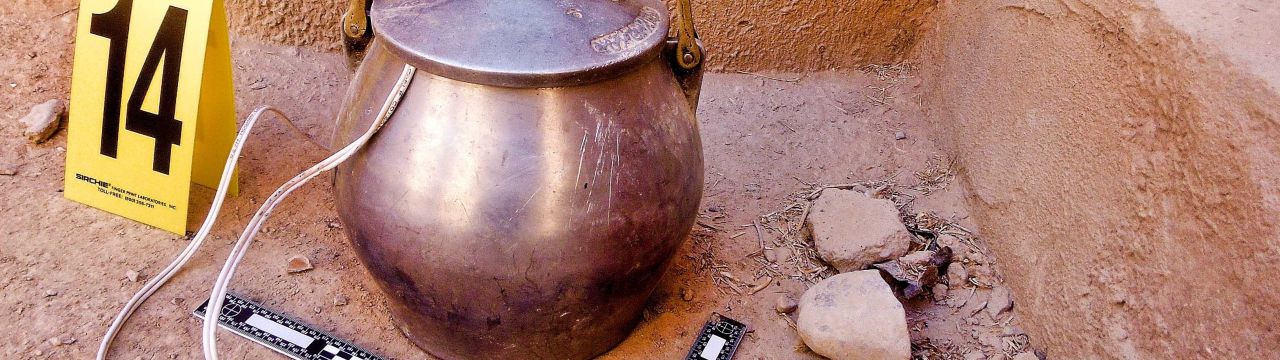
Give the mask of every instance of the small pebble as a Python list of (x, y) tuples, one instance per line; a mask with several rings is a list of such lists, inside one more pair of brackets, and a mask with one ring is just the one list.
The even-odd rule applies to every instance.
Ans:
[(286, 271), (289, 273), (298, 273), (307, 271), (313, 269), (313, 267), (309, 259), (309, 258), (300, 255), (294, 256), (289, 259), (287, 264)]
[(940, 303), (944, 302), (948, 297), (948, 291), (949, 289), (947, 285), (939, 283), (934, 285), (932, 289), (932, 293), (934, 301)]
[(38, 349), (33, 352), (33, 354), (34, 356), (39, 357), (44, 355), (43, 351)]
[(12, 164), (4, 163), (0, 163), (0, 176), (12, 176), (17, 175), (18, 169), (16, 165)]
[(313, 309), (314, 313), (319, 314), (323, 311), (322, 310), (320, 307), (316, 307)]
[(898, 140), (902, 140), (906, 138), (908, 136), (902, 131), (897, 131), (895, 134), (895, 139)]
[(126, 271), (125, 276), (130, 282), (137, 282), (139, 278), (140, 274), (138, 271), (131, 270), (127, 270), (129, 271)]
[(46, 296), (44, 297), (53, 297), (58, 295), (59, 294), (58, 291), (54, 290), (47, 290), (44, 295)]
[(184, 299), (182, 298), (172, 298), (170, 301), (171, 304), (176, 305), (182, 304), (184, 301)]
[(773, 249), (764, 249), (763, 253), (765, 260), (771, 263), (776, 262), (778, 257), (775, 250)]
[(60, 127), (62, 119), (65, 117), (67, 109), (66, 104), (61, 100), (55, 98), (44, 103), (34, 106), (28, 114), (19, 120), (22, 123), (26, 126), (24, 134), (31, 143), (39, 143), (43, 142), (54, 135)]
[(778, 313), (784, 314), (788, 314), (794, 312), (798, 307), (798, 302), (789, 295), (784, 294), (779, 296), (776, 302), (775, 309)]
[(337, 221), (328, 221), (327, 220), (326, 225), (329, 229), (342, 229), (342, 224)]
[(1020, 328), (1016, 326), (1006, 326), (1002, 332), (1002, 336), (1007, 337), (1014, 336), (1018, 336), (1025, 335), (1025, 332)]
[(1024, 352), (1013, 357), (1013, 360), (1039, 360), (1039, 356), (1038, 358), (1034, 353), (1030, 352)]
[(1008, 288), (1002, 287), (997, 287), (990, 293), (987, 307), (986, 308), (989, 314), (994, 318), (1011, 309), (1013, 305)]
[(681, 291), (681, 298), (685, 301), (692, 301), (694, 298), (693, 291), (687, 288), (682, 288)]
[(333, 300), (333, 305), (336, 306), (344, 306), (348, 304), (349, 300), (345, 295), (338, 294)]
[(947, 281), (948, 285), (957, 289), (962, 289), (965, 287), (969, 286), (968, 279), (968, 274), (966, 268), (961, 264), (952, 263), (948, 268)]

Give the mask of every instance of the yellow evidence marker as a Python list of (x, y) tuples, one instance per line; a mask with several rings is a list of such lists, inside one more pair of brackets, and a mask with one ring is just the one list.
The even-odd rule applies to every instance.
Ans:
[[(221, 0), (81, 0), (79, 12), (68, 123), (67, 158), (64, 189), (67, 198), (181, 235), (186, 231), (191, 182), (216, 188), (235, 136), (236, 124), (229, 41), (224, 6)], [(229, 194), (237, 194), (236, 182), (233, 177)]]

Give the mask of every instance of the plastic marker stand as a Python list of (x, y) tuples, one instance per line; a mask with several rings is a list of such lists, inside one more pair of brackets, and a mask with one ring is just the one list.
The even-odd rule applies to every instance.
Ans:
[[(64, 187), (67, 198), (181, 235), (186, 230), (191, 182), (216, 188), (235, 135), (236, 123), (231, 61), (224, 6), (221, 0), (81, 0), (78, 20), (69, 111), (67, 157)], [(230, 194), (238, 192), (233, 179)]]

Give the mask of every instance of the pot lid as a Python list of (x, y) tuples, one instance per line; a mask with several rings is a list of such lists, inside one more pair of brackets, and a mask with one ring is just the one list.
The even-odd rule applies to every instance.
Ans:
[(668, 34), (669, 20), (665, 6), (658, 0), (377, 0), (372, 4), (371, 17), (376, 34), (387, 47), (424, 71), (466, 82), (509, 87), (550, 87), (576, 85), (615, 76), (649, 60), (659, 52)]

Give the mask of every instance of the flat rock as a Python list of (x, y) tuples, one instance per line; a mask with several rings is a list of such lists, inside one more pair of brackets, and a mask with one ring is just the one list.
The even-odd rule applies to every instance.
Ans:
[(805, 344), (816, 353), (834, 360), (851, 359), (908, 359), (910, 355), (910, 341), (907, 328), (904, 308), (895, 297), (889, 286), (875, 269), (839, 274), (821, 281), (807, 290), (800, 299), (797, 318), (798, 331)]
[(934, 302), (938, 303), (942, 303), (946, 301), (948, 297), (948, 286), (944, 284), (935, 284), (932, 288), (932, 294)]
[(61, 120), (65, 117), (66, 111), (66, 104), (61, 100), (55, 98), (44, 103), (34, 106), (28, 114), (19, 120), (22, 123), (26, 126), (24, 134), (31, 143), (40, 143), (53, 136), (60, 127)]
[(298, 273), (307, 271), (313, 269), (309, 258), (299, 255), (290, 258), (287, 263), (286, 270), (289, 273)]
[(951, 288), (958, 289), (968, 286), (968, 273), (966, 267), (960, 263), (953, 263), (948, 267), (947, 282)]
[(898, 282), (893, 287), (900, 290), (903, 298), (910, 299), (922, 293), (929, 287), (938, 282), (939, 274), (951, 262), (952, 250), (948, 247), (944, 247), (936, 251), (917, 251), (906, 255), (898, 259), (872, 265)]
[(805, 221), (805, 225), (813, 239), (819, 255), (827, 262), (843, 272), (865, 269), (873, 264), (898, 258), (906, 253), (910, 244), (911, 236), (899, 218), (898, 211), (893, 202), (882, 199), (873, 199), (862, 193), (849, 190), (826, 189), (814, 203)]
[(1004, 287), (997, 287), (991, 291), (986, 309), (993, 319), (994, 318), (1013, 307), (1013, 303), (1008, 288)]
[(14, 164), (4, 163), (0, 162), (0, 176), (12, 176), (17, 175), (18, 171), (18, 167)]

